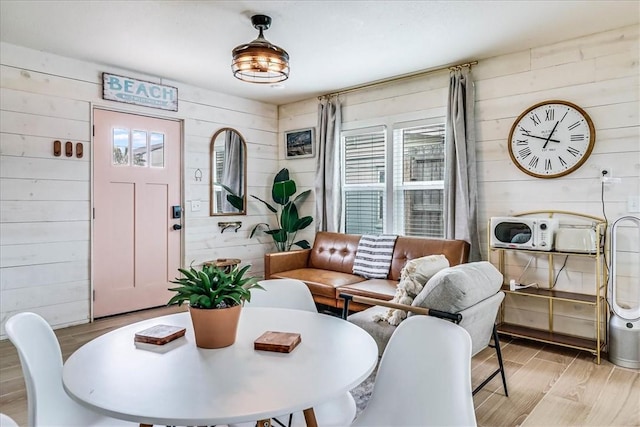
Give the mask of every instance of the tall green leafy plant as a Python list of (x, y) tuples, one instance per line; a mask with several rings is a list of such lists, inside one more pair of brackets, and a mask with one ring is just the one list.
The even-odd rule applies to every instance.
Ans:
[(278, 251), (289, 251), (294, 245), (304, 249), (310, 248), (308, 240), (295, 240), (298, 231), (307, 227), (312, 223), (313, 219), (311, 216), (299, 217), (298, 207), (307, 197), (312, 190), (307, 190), (293, 197), (297, 190), (295, 181), (290, 178), (288, 169), (283, 168), (276, 175), (273, 182), (272, 191), (272, 197), (277, 207), (272, 206), (271, 204), (253, 195), (250, 196), (262, 202), (275, 216), (277, 223), (277, 227), (273, 228), (267, 223), (260, 223), (255, 225), (252, 230), (250, 235), (251, 239), (257, 231), (262, 231), (267, 234), (271, 235)]

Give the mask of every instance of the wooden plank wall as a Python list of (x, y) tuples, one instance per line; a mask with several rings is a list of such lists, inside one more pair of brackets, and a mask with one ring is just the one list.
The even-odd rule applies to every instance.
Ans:
[[(627, 198), (640, 195), (640, 143), (639, 26), (635, 25), (506, 55), (481, 60), (472, 70), (476, 91), (476, 117), (479, 206), (483, 258), (487, 259), (486, 224), (491, 216), (503, 216), (525, 211), (551, 209), (572, 211), (603, 217), (599, 174), (602, 167), (611, 168), (613, 177), (620, 178), (620, 183), (604, 185), (605, 214), (611, 222), (624, 215), (635, 214), (627, 211)], [(507, 150), (507, 139), (511, 126), (520, 113), (533, 104), (552, 99), (567, 100), (585, 108), (596, 126), (596, 145), (588, 161), (577, 171), (567, 176), (551, 180), (537, 179), (524, 174), (511, 163)], [(445, 70), (414, 78), (341, 95), (343, 127), (350, 129), (445, 115), (449, 73)], [(593, 262), (581, 257), (572, 257), (558, 278), (557, 289), (588, 293), (595, 293), (595, 273)], [(556, 329), (591, 337), (595, 335), (592, 310), (576, 304), (556, 304)], [(317, 98), (279, 106), (279, 127), (280, 139), (285, 130), (317, 125)], [(622, 264), (619, 273), (637, 286), (637, 266), (638, 242), (624, 237), (620, 243)], [(517, 320), (543, 328), (547, 321), (546, 303), (534, 302), (512, 310)], [(313, 186), (315, 163), (309, 160), (293, 160), (285, 162), (300, 180), (302, 186)], [(546, 283), (547, 273), (546, 259), (533, 262), (522, 281)], [(529, 257), (510, 257), (507, 274), (509, 278), (519, 277)], [(564, 260), (560, 258), (556, 272)]]
[[(86, 322), (89, 314), (90, 264), (90, 130), (92, 105), (184, 120), (185, 265), (219, 257), (237, 257), (253, 265), (252, 271), (259, 276), (263, 272), (262, 254), (274, 248), (268, 235), (248, 240), (250, 226), (269, 218), (267, 209), (251, 197), (248, 202), (249, 216), (224, 218), (244, 222), (238, 233), (219, 233), (216, 217), (208, 217), (208, 141), (216, 130), (227, 125), (236, 128), (248, 142), (248, 192), (269, 201), (272, 176), (281, 167), (289, 168), (301, 191), (314, 186), (316, 158), (284, 160), (284, 131), (312, 126), (317, 124), (317, 98), (277, 107), (127, 71), (101, 66), (2, 43), (0, 81), (0, 322), (17, 311), (35, 310), (56, 327)], [(477, 99), (476, 107), (481, 225), (490, 217), (534, 209), (561, 209), (601, 215), (599, 168), (607, 166), (622, 182), (605, 186), (605, 208), (610, 221), (627, 214), (627, 197), (640, 193), (640, 129), (638, 67), (638, 26), (630, 26), (552, 45), (487, 59), (473, 67)], [(544, 99), (566, 99), (584, 107), (594, 120), (597, 133), (596, 148), (587, 163), (576, 173), (554, 180), (537, 180), (524, 175), (511, 164), (506, 149), (506, 139), (512, 122), (527, 107)], [(344, 126), (353, 128), (388, 123), (444, 115), (449, 74), (445, 71), (342, 96)], [(104, 70), (179, 87), (180, 112), (175, 113), (133, 107), (101, 100), (101, 74)], [(559, 288), (588, 292), (593, 286), (594, 273), (587, 262), (570, 260), (559, 279)], [(85, 158), (53, 158), (50, 146), (55, 139), (85, 143)], [(566, 316), (588, 336), (591, 330), (582, 307), (566, 307)], [(546, 276), (544, 262), (528, 270), (531, 280)], [(535, 308), (521, 314), (535, 324), (544, 313)], [(509, 275), (519, 275), (526, 259), (509, 264)], [(310, 197), (302, 208), (302, 215), (314, 215), (314, 199)], [(202, 211), (190, 212), (190, 200), (202, 200)], [(631, 241), (623, 241), (622, 246), (629, 249), (629, 260), (637, 250)], [(195, 182), (194, 173), (199, 167), (203, 172), (203, 182)], [(298, 237), (313, 239), (312, 226)], [(637, 278), (634, 268), (627, 268), (628, 278)]]
[[(247, 239), (251, 224), (262, 221), (262, 212), (249, 205), (250, 216), (224, 217), (209, 217), (209, 145), (211, 136), (222, 127), (233, 127), (243, 135), (248, 145), (248, 193), (265, 197), (263, 183), (270, 179), (278, 167), (277, 136), (277, 106), (209, 91), (129, 71), (106, 67), (2, 43), (0, 76), (0, 323), (16, 312), (30, 310), (41, 314), (56, 328), (89, 321), (90, 284), (91, 139), (92, 106), (182, 120), (184, 124), (184, 146), (183, 151), (185, 219), (183, 264), (187, 265), (221, 257), (236, 257), (253, 265), (252, 271), (259, 276), (263, 273), (263, 255), (270, 243)], [(168, 112), (102, 100), (102, 84), (101, 73), (105, 71), (178, 87), (179, 112)], [(85, 148), (83, 159), (53, 156), (52, 144), (54, 140), (82, 142)], [(216, 223), (221, 220), (239, 220), (244, 223), (238, 233), (221, 233)], [(200, 212), (190, 212), (190, 200), (202, 200)], [(203, 173), (202, 182), (196, 181), (194, 175), (198, 167)], [(4, 329), (0, 329), (0, 336), (4, 338)]]

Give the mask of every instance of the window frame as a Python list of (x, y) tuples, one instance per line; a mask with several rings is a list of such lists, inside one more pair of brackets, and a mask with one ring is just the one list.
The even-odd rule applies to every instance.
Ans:
[[(404, 182), (402, 165), (396, 169), (395, 159), (403, 155), (403, 144), (396, 144), (396, 133), (401, 130), (424, 126), (443, 125), (443, 139), (446, 134), (446, 117), (443, 113), (432, 117), (409, 120), (401, 120), (401, 118), (388, 118), (383, 124), (372, 124), (368, 126), (363, 126), (359, 123), (353, 123), (353, 126), (344, 125), (340, 136), (341, 146), (341, 175), (342, 219), (341, 230), (346, 231), (347, 218), (346, 211), (346, 191), (355, 188), (354, 184), (349, 185), (345, 184), (345, 168), (346, 160), (345, 155), (346, 151), (345, 140), (349, 137), (369, 133), (383, 131), (385, 136), (384, 142), (385, 146), (385, 182), (375, 188), (382, 188), (384, 193), (383, 202), (383, 228), (382, 233), (389, 233), (401, 235), (405, 235), (405, 219), (401, 214), (398, 219), (395, 215), (397, 201), (396, 194), (410, 189), (431, 190), (440, 190), (444, 192), (444, 175), (442, 180), (410, 182)], [(372, 188), (371, 184), (361, 184), (362, 187)], [(446, 165), (446, 149), (445, 152), (443, 169)], [(404, 207), (404, 199), (402, 195), (402, 202)], [(444, 218), (444, 204), (442, 213)], [(381, 120), (376, 123), (384, 122)]]
[[(389, 151), (387, 147), (389, 131), (387, 125), (379, 125), (347, 130), (343, 130), (340, 135), (341, 147), (341, 188), (341, 205), (342, 209), (341, 216), (341, 230), (346, 230), (346, 191), (358, 191), (379, 190), (383, 192), (382, 208), (383, 216), (382, 221), (383, 233), (387, 226), (386, 221), (388, 214), (387, 212), (389, 205), (388, 201), (389, 193), (388, 187)], [(353, 136), (368, 134), (382, 132), (384, 136), (384, 144), (385, 148), (384, 153), (384, 169), (385, 179), (383, 183), (374, 184), (370, 183), (360, 184), (346, 184), (346, 138)]]
[[(404, 215), (394, 215), (399, 211), (404, 211), (405, 201), (404, 190), (442, 190), (444, 193), (444, 172), (442, 180), (420, 181), (404, 181), (404, 171), (402, 162), (405, 160), (403, 154), (404, 146), (402, 143), (402, 134), (398, 136), (399, 141), (396, 140), (396, 132), (422, 127), (443, 125), (443, 139), (446, 132), (446, 117), (441, 116), (424, 119), (400, 122), (394, 123), (392, 131), (393, 139), (392, 143), (393, 147), (394, 159), (400, 157), (399, 161), (393, 165), (393, 181), (392, 188), (393, 196), (392, 211), (390, 215), (391, 220), (389, 229), (392, 233), (405, 235), (405, 219)], [(443, 169), (446, 165), (446, 152), (443, 159), (444, 160)], [(436, 237), (444, 237), (444, 228), (442, 235)]]

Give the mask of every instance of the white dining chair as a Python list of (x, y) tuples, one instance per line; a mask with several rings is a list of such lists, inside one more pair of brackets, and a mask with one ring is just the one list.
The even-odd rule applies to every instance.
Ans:
[(87, 409), (78, 404), (69, 397), (63, 389), (62, 378), (62, 371), (63, 363), (61, 351), (58, 341), (50, 325), (39, 315), (29, 312), (23, 312), (15, 315), (8, 319), (5, 325), (5, 329), (9, 339), (17, 349), (21, 364), (27, 393), (28, 421), (28, 426), (138, 426), (136, 424), (103, 416)]
[(245, 303), (245, 307), (262, 307), (285, 308), (314, 312), (318, 312), (311, 292), (305, 283), (299, 280), (291, 279), (269, 279), (260, 281), (257, 283), (264, 288), (264, 291), (257, 289), (251, 291), (251, 300)]
[(12, 418), (5, 414), (1, 413), (0, 414), (0, 427), (19, 427), (19, 426)]
[(471, 339), (469, 333), (460, 326), (445, 320), (427, 316), (412, 316), (402, 322), (392, 335), (381, 359), (370, 400), (362, 412), (351, 425), (360, 427), (443, 426), (476, 426), (476, 421), (472, 397), (471, 374)]
[[(264, 291), (256, 289), (252, 290), (250, 302), (245, 302), (245, 307), (264, 307), (285, 308), (317, 312), (316, 306), (310, 291), (304, 282), (293, 279), (269, 279), (257, 282), (264, 288)], [(356, 405), (351, 393), (347, 392), (342, 395), (329, 401), (314, 406), (314, 411), (318, 426), (347, 426), (354, 420), (356, 412)], [(306, 426), (303, 412), (297, 412), (292, 414), (276, 417), (276, 424), (281, 424), (283, 419), (288, 418), (288, 425), (293, 427)], [(246, 424), (234, 424), (229, 427), (245, 427)], [(254, 427), (255, 423), (247, 423), (246, 426)]]

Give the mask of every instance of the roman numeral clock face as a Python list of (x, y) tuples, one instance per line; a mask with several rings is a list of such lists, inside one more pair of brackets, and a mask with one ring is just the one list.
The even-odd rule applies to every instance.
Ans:
[(571, 103), (563, 101), (545, 101), (529, 108), (515, 121), (509, 136), (508, 147), (510, 156), (515, 165), (525, 173), (535, 177), (544, 178), (554, 178), (566, 175), (578, 169), (587, 159), (591, 153), (595, 142), (595, 132), (593, 124), (586, 112), (579, 107)]

